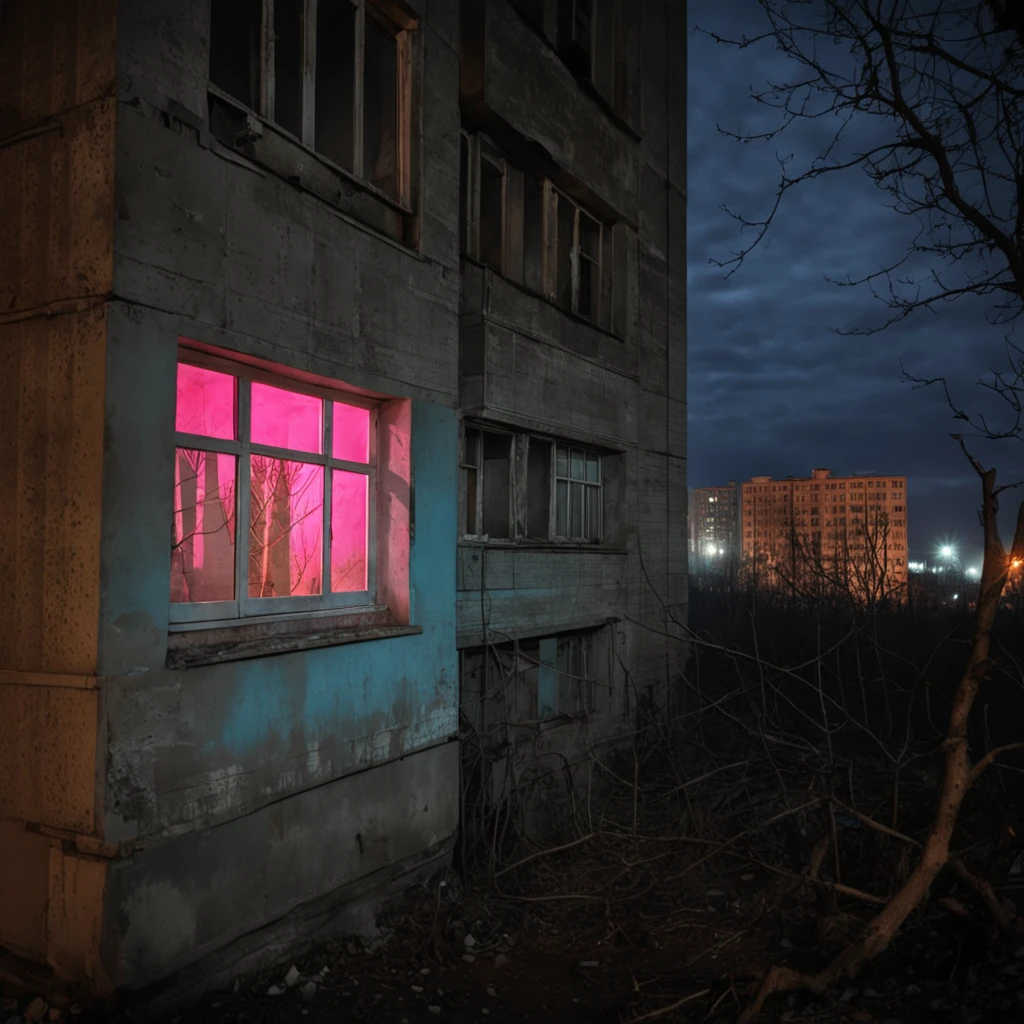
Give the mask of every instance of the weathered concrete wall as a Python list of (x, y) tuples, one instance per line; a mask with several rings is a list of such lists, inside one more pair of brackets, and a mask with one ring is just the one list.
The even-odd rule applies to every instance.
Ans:
[(441, 854), (458, 823), (457, 746), (448, 743), (387, 764), (373, 771), (350, 775), (203, 832), (192, 832), (174, 842), (146, 849), (112, 867), (107, 886), (106, 919), (119, 922), (117, 929), (108, 929), (104, 952), (118, 986), (133, 987), (165, 975), (355, 880), (434, 852)]
[(6, 726), (0, 756), (0, 943), (23, 955), (47, 961), (72, 978), (102, 984), (92, 936), (98, 933), (103, 875), (63, 840), (78, 835), (87, 846), (96, 829), (98, 691), (96, 678), (106, 305), (113, 279), (115, 69), (114, 0), (68, 5), (57, 0), (8, 0), (0, 12), (0, 482), (7, 514), (0, 547), (0, 714)]
[[(423, 83), (416, 188), (423, 215), (417, 219), (415, 250), (381, 235), (303, 183), (310, 157), (296, 144), (294, 181), (216, 142), (207, 122), (209, 4), (149, 0), (128, 6), (118, 25), (119, 86), (113, 303), (109, 322), (98, 655), (107, 750), (102, 819), (104, 839), (132, 853), (110, 867), (102, 955), (116, 985), (144, 985), (361, 877), (445, 847), (457, 823), (457, 761), (448, 740), (458, 725), (455, 632), (458, 107), (457, 4), (433, 3), (417, 29), (417, 59)], [(412, 399), (409, 618), (423, 633), (181, 670), (167, 670), (176, 355), (179, 336), (377, 393)]]
[[(616, 261), (614, 286), (622, 304), (611, 333), (586, 323), (468, 259), (464, 261), (461, 309), (461, 378), (463, 411), (482, 421), (544, 433), (619, 452), (617, 476), (620, 529), (603, 550), (495, 542), (459, 546), (459, 645), (542, 635), (618, 619), (619, 653), (638, 687), (654, 685), (667, 700), (664, 685), (679, 668), (680, 649), (672, 619), (685, 617), (687, 574), (685, 310), (685, 76), (686, 3), (675, 1), (617, 5), (626, 64), (619, 112), (612, 111), (603, 79), (586, 88), (578, 83), (555, 51), (553, 2), (533, 26), (511, 0), (486, 0), (468, 24), (462, 86), (464, 108), (473, 120), (521, 160), (532, 150), (546, 155), (545, 173), (614, 223), (625, 242)], [(628, 707), (622, 677), (605, 712), (612, 717)], [(615, 728), (607, 721), (597, 724), (598, 733)]]

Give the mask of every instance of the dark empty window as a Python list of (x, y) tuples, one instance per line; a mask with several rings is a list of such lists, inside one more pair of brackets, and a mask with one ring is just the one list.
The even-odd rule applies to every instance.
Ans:
[(558, 48), (564, 62), (573, 74), (582, 79), (590, 79), (592, 74), (593, 26), (595, 0), (558, 0)]
[(484, 433), (483, 438), (483, 533), (493, 538), (503, 539), (510, 537), (510, 489), (511, 435)]
[[(398, 200), (405, 201), (408, 128), (402, 98), (402, 83), (408, 81), (408, 33), (412, 23), (400, 27), (387, 19), (372, 0), (320, 0), (314, 5), (301, 0), (213, 0), (211, 19), (210, 76), (213, 85), (293, 135), (331, 161)], [(307, 14), (315, 10), (315, 25), (307, 25)]]
[(530, 538), (547, 539), (550, 535), (551, 443), (538, 439), (531, 438), (529, 443), (527, 477), (527, 531)]
[(303, 12), (304, 0), (274, 0), (274, 29), (275, 37), (274, 60), (274, 121), (297, 137), (302, 136), (302, 54)]
[(523, 284), (533, 292), (544, 293), (544, 181), (527, 174), (524, 181), (523, 214)]
[(397, 195), (398, 145), (398, 43), (395, 31), (384, 23), (371, 6), (367, 11), (365, 33), (363, 125), (363, 176), (378, 188), (390, 195)]
[(503, 221), (503, 185), (504, 175), (500, 160), (482, 155), (480, 162), (480, 199), (479, 230), (480, 260), (500, 271), (502, 267)]
[(213, 85), (252, 109), (257, 109), (260, 104), (260, 60), (261, 48), (262, 0), (218, 0), (213, 5), (211, 17), (210, 62), (210, 78)]
[(357, 10), (349, 0), (321, 0), (317, 7), (317, 57), (315, 77), (315, 148), (341, 167), (354, 170), (354, 84)]

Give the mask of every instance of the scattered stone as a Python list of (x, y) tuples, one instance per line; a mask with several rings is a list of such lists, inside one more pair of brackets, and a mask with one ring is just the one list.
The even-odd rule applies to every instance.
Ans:
[(787, 951), (791, 951), (794, 947), (793, 942), (787, 938), (783, 938), (780, 944), (783, 949)]
[(61, 1010), (57, 1007), (51, 1007), (48, 1014), (48, 1018), (50, 1022), (56, 1022), (60, 1020), (61, 1016)]
[(292, 964), (285, 976), (285, 985), (290, 988), (295, 986), (299, 981), (301, 976), (296, 966)]
[(493, 986), (488, 986), (486, 989), (486, 993), (489, 997), (496, 998), (497, 994)]
[(283, 995), (284, 989), (277, 985), (271, 985), (267, 990), (267, 996), (278, 996)]
[(430, 968), (426, 967), (420, 969), (419, 973), (423, 976), (427, 976), (431, 973)]
[(922, 990), (917, 984), (911, 984), (907, 985), (904, 991), (906, 995), (911, 996), (922, 994)]
[(484, 1015), (489, 1015), (490, 1011), (489, 1009), (485, 1007), (486, 1008), (481, 1008), (481, 1013)]
[(467, 954), (463, 954), (462, 958), (464, 962), (471, 963), (475, 962), (476, 957), (472, 954), (465, 953)]
[(472, 934), (467, 934), (463, 941), (465, 946), (470, 949), (477, 945), (476, 940)]
[(1015, 964), (1007, 964), (1000, 968), (1000, 973), (1007, 976), (1016, 977), (1020, 975), (1020, 968)]
[(433, 1015), (441, 1015), (441, 1006), (430, 1004), (427, 1009), (429, 1013)]
[(500, 953), (495, 956), (494, 965), (496, 968), (500, 968), (506, 965), (508, 961), (508, 956), (504, 953)]
[(302, 987), (301, 991), (303, 999), (310, 1002), (316, 995), (317, 989), (317, 985), (314, 981), (309, 981)]
[(840, 1002), (849, 1004), (856, 995), (856, 990), (852, 988), (848, 988), (840, 995)]
[(418, 993), (422, 993), (425, 989), (421, 986), (415, 984), (411, 986), (412, 991)]
[(883, 998), (882, 994), (875, 990), (870, 988), (866, 988), (863, 993), (864, 997), (871, 999)]
[(874, 1019), (873, 1015), (867, 1012), (861, 1011), (855, 1011), (852, 1015), (852, 1019), (855, 1021), (873, 1021)]
[(41, 1021), (46, 1015), (49, 1008), (47, 1003), (40, 997), (35, 997), (26, 1009), (24, 1013), (24, 1018), (26, 1021), (33, 1022)]
[(596, 960), (583, 960), (579, 961), (579, 968), (596, 968), (600, 967), (600, 962)]
[(753, 873), (746, 873), (741, 876), (741, 880), (745, 882), (749, 882), (754, 880), (755, 876)]
[[(69, 1013), (74, 1016), (80, 1016), (83, 1012), (83, 1008), (78, 1004), (74, 1004), (69, 1008)], [(239, 984), (236, 980), (236, 986)], [(236, 991), (237, 993), (237, 986)]]

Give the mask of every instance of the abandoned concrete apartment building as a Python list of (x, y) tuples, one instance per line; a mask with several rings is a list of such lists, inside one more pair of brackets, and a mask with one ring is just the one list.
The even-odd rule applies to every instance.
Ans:
[(584, 773), (589, 752), (631, 729), (638, 700), (668, 701), (679, 654), (666, 625), (685, 611), (685, 4), (676, 0), (98, 0), (5, 0), (0, 11), (0, 485), (11, 503), (0, 558), (5, 585), (0, 602), (0, 946), (101, 993), (253, 963), (263, 948), (311, 934), (451, 857), (460, 818), (461, 736), (480, 734), (496, 766), (515, 738), (514, 780), (557, 750)]

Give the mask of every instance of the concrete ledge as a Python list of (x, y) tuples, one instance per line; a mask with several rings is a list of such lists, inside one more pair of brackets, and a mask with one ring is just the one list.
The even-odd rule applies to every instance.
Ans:
[(313, 619), (290, 623), (292, 628), (286, 632), (273, 631), (254, 636), (252, 626), (244, 623), (234, 626), (168, 634), (167, 668), (182, 669), (352, 643), (422, 634), (423, 627), (415, 625), (399, 625), (388, 623), (340, 624), (332, 620)]

